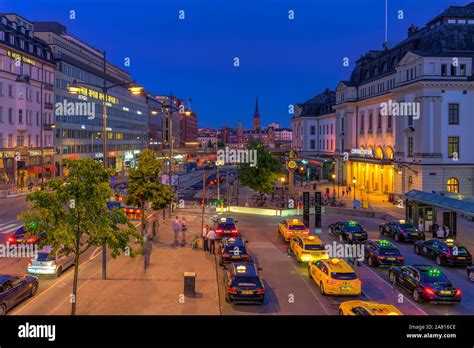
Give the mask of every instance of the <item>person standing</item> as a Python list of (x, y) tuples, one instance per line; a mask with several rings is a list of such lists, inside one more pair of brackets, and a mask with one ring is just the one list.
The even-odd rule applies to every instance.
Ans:
[(186, 218), (184, 217), (183, 216), (181, 224), (182, 240), (182, 245), (185, 245), (186, 243), (186, 239), (185, 237), (187, 230)]
[(444, 239), (446, 233), (444, 227), (445, 229), (444, 225), (443, 228), (438, 229), (436, 233), (436, 237), (439, 239)]
[(447, 239), (450, 235), (450, 230), (448, 226), (446, 224), (444, 229), (445, 233), (444, 238)]
[(418, 228), (418, 232), (424, 232), (424, 229), (423, 220), (420, 219), (419, 221)]
[(209, 245), (209, 253), (211, 254), (215, 254), (215, 242), (217, 238), (217, 236), (213, 228), (210, 228), (209, 233), (208, 231), (207, 237)]
[(174, 235), (175, 244), (178, 244), (178, 237), (180, 228), (179, 227), (179, 220), (178, 216), (176, 216), (172, 223), (172, 224)]
[(208, 251), (209, 249), (208, 245), (207, 236), (209, 229), (209, 225), (205, 225), (202, 231), (203, 249), (204, 251)]
[(150, 263), (150, 259), (152, 251), (153, 245), (152, 247), (151, 236), (147, 235), (146, 238), (146, 240), (143, 247), (144, 263), (144, 269), (146, 270), (148, 267)]

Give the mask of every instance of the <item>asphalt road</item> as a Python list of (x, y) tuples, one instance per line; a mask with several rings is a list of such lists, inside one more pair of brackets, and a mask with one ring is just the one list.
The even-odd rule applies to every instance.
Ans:
[[(221, 309), (223, 315), (271, 314), (336, 315), (338, 307), (341, 302), (356, 299), (368, 300), (392, 304), (408, 315), (422, 315), (429, 314), (433, 315), (474, 314), (474, 286), (467, 278), (465, 268), (461, 268), (442, 266), (443, 271), (451, 281), (463, 291), (463, 299), (461, 303), (453, 305), (415, 303), (408, 292), (398, 287), (394, 289), (392, 284), (388, 281), (388, 268), (372, 268), (362, 263), (359, 267), (354, 266), (355, 270), (362, 282), (362, 294), (356, 297), (322, 296), (315, 282), (309, 278), (306, 264), (300, 264), (292, 257), (287, 255), (287, 245), (277, 231), (277, 224), (280, 219), (276, 217), (270, 217), (232, 214), (239, 222), (238, 226), (245, 239), (249, 241), (248, 246), (253, 258), (262, 269), (261, 274), (265, 284), (267, 296), (264, 305), (232, 305), (225, 302), (223, 285), (223, 268), (218, 269), (219, 286)], [(405, 259), (406, 264), (426, 264), (436, 266), (433, 260), (415, 254), (412, 244), (399, 243), (398, 246)], [(351, 220), (355, 218), (332, 215), (323, 215), (323, 231), (320, 237), (325, 243), (331, 243), (338, 239), (328, 234), (328, 225), (339, 220)], [(365, 227), (369, 234), (369, 238), (379, 239), (378, 227), (382, 220), (359, 217), (358, 221)]]

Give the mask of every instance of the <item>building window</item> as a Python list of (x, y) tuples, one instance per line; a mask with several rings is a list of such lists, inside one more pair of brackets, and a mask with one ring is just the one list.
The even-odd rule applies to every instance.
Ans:
[(460, 158), (460, 154), (459, 149), (460, 151), (459, 144), (459, 137), (448, 137), (448, 157), (450, 158), (457, 157), (455, 158)]
[(407, 153), (407, 157), (413, 157), (413, 150), (414, 146), (413, 141), (413, 137), (408, 137), (408, 142), (407, 146), (408, 144)]
[(19, 124), (23, 124), (23, 110), (21, 109), (19, 109), (18, 116), (18, 122)]
[(8, 93), (9, 97), (13, 98), (13, 87), (14, 86), (10, 85), (8, 87)]
[(455, 103), (451, 103), (447, 105), (449, 106), (448, 107), (449, 113), (448, 111), (449, 118), (448, 123), (451, 125), (458, 125), (459, 123), (459, 104)]
[(456, 72), (457, 69), (455, 65), (453, 64), (451, 64), (451, 76), (455, 76), (457, 75)]
[(0, 106), (0, 123), (3, 123), (3, 108), (4, 107)]
[(380, 131), (381, 131), (382, 127), (382, 116), (380, 111), (378, 112), (377, 125), (377, 130)]
[(312, 139), (310, 141), (310, 149), (313, 150), (315, 149), (315, 141), (316, 140)]
[(360, 131), (363, 132), (365, 127), (365, 116), (363, 112), (360, 115)]
[(451, 177), (447, 182), (447, 192), (459, 193), (459, 182), (457, 178)]
[(413, 115), (409, 115), (408, 118), (408, 126), (413, 126)]
[(441, 64), (441, 76), (447, 76), (447, 64)]
[(368, 117), (368, 130), (371, 131), (372, 131), (373, 127), (373, 123), (372, 112), (369, 112)]
[(313, 125), (311, 126), (310, 127), (310, 135), (315, 135), (315, 126)]
[(460, 76), (466, 76), (466, 64), (461, 64), (460, 67)]
[(13, 110), (14, 109), (10, 108), (8, 110), (8, 122), (11, 124), (13, 124)]
[(392, 130), (392, 115), (388, 115), (387, 118), (387, 130)]
[(330, 128), (331, 130), (330, 129), (330, 134), (333, 134), (333, 125), (331, 122)]
[(13, 147), (13, 136), (14, 135), (10, 134), (8, 136), (8, 147), (11, 148)]
[(341, 118), (341, 131), (344, 132), (344, 118)]

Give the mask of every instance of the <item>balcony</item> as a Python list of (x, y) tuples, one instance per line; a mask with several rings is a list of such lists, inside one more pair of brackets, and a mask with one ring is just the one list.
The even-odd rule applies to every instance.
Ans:
[(51, 103), (44, 103), (44, 107), (45, 109), (49, 109), (52, 110), (53, 108), (53, 104)]
[(43, 85), (44, 89), (48, 91), (52, 91), (54, 90), (54, 86), (53, 84), (45, 83)]

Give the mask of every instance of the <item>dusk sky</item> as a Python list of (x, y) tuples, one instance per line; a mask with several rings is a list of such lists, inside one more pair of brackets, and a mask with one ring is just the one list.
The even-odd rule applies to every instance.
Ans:
[[(384, 37), (385, 0), (242, 0), (236, 1), (214, 0), (66, 0), (0, 0), (0, 13), (17, 13), (32, 21), (57, 21), (65, 25), (70, 33), (100, 50), (106, 50), (109, 58), (113, 63), (128, 70), (137, 81), (150, 91), (159, 94), (172, 93), (183, 99), (192, 98), (192, 109), (197, 113), (200, 127), (218, 128), (225, 125), (235, 126), (240, 119), (245, 129), (252, 127), (255, 99), (258, 95), (263, 127), (274, 121), (288, 128), (291, 116), (287, 105), (305, 101), (328, 87), (334, 89), (340, 80), (348, 79), (356, 60), (369, 49), (381, 49)], [(450, 5), (466, 5), (470, 0), (389, 0), (389, 41), (392, 45), (406, 37), (407, 29), (412, 23), (421, 26)], [(344, 57), (350, 57), (350, 68), (344, 68), (342, 62)], [(131, 67), (124, 68), (124, 57), (131, 57)], [(76, 10), (76, 20), (69, 19), (69, 10)], [(288, 10), (294, 10), (295, 20), (288, 20)], [(398, 10), (404, 10), (404, 20), (397, 19)], [(185, 20), (178, 19), (180, 9), (185, 11)], [(240, 59), (240, 67), (233, 66), (235, 56)]]

